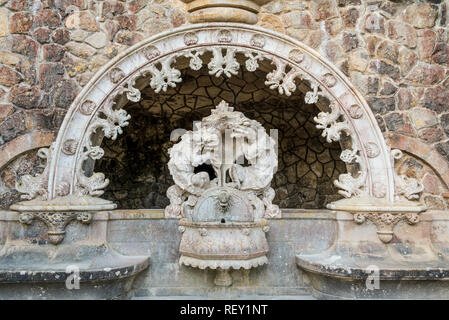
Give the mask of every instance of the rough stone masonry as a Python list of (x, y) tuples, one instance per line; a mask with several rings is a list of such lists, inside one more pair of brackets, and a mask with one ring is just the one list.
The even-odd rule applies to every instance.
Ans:
[[(316, 50), (341, 69), (364, 96), (375, 114), (389, 144), (409, 153), (397, 164), (400, 170), (420, 179), (426, 188), (420, 200), (432, 209), (447, 209), (447, 182), (438, 175), (439, 165), (449, 162), (449, 113), (447, 107), (449, 88), (448, 1), (438, 0), (425, 1), (391, 0), (380, 1), (362, 0), (277, 0), (265, 5), (260, 11), (258, 25), (298, 39)], [(144, 38), (187, 24), (185, 4), (177, 0), (151, 0), (103, 1), (79, 0), (0, 0), (0, 154), (5, 151), (9, 156), (0, 158), (0, 207), (5, 208), (20, 199), (13, 185), (21, 175), (42, 171), (35, 149), (48, 145), (54, 139), (67, 109), (80, 90), (99, 69), (113, 57)], [(430, 151), (433, 155), (431, 163), (422, 160)]]

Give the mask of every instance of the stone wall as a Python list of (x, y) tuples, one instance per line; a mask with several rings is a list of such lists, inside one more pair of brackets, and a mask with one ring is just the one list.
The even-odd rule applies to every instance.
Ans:
[[(367, 99), (384, 132), (415, 138), (434, 149), (449, 161), (449, 113), (447, 107), (449, 93), (448, 0), (415, 1), (403, 0), (392, 1), (352, 0), (276, 0), (263, 7), (259, 15), (259, 25), (291, 36), (314, 48), (340, 68)], [(0, 149), (24, 134), (41, 130), (56, 132), (67, 109), (77, 94), (99, 68), (120, 52), (147, 37), (188, 23), (183, 4), (177, 0), (150, 0), (102, 1), (102, 10), (96, 0), (0, 0)], [(443, 201), (444, 187), (432, 191)], [(417, 149), (415, 154), (420, 158), (425, 158), (426, 150)], [(12, 198), (6, 199), (3, 186), (1, 203), (11, 203)], [(439, 180), (438, 168), (433, 167), (433, 175)], [(0, 168), (2, 178), (10, 175)], [(3, 180), (2, 185), (10, 185), (10, 181)]]

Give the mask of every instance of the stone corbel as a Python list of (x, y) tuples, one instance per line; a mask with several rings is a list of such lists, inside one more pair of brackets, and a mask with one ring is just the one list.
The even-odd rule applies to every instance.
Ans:
[(354, 223), (361, 224), (368, 220), (372, 222), (376, 226), (379, 239), (384, 243), (388, 243), (393, 239), (394, 231), (394, 227), (401, 221), (406, 221), (408, 224), (413, 225), (419, 222), (419, 214), (427, 209), (426, 206), (415, 202), (405, 200), (394, 202), (388, 202), (380, 199), (374, 198), (365, 195), (363, 196), (344, 199), (328, 204), (328, 209), (347, 212), (353, 214)]
[(22, 224), (29, 225), (36, 220), (42, 221), (48, 228), (47, 234), (49, 242), (55, 245), (59, 244), (64, 240), (65, 234), (65, 229), (69, 223), (75, 220), (85, 225), (90, 224), (92, 217), (95, 212), (115, 209), (116, 205), (110, 201), (86, 195), (81, 196), (73, 195), (58, 197), (49, 201), (36, 199), (29, 201), (20, 202), (12, 205), (10, 209), (19, 212), (19, 220)]
[(48, 229), (47, 234), (49, 242), (56, 245), (62, 242), (65, 236), (65, 228), (71, 221), (76, 220), (83, 224), (89, 224), (92, 219), (91, 213), (83, 212), (25, 212), (20, 214), (19, 221), (23, 224), (29, 225), (36, 219), (42, 221), (46, 225)]
[(364, 223), (367, 219), (371, 221), (375, 225), (377, 229), (377, 233), (380, 240), (385, 243), (389, 243), (393, 237), (393, 229), (398, 222), (404, 219), (408, 224), (413, 225), (419, 222), (419, 218), (418, 213), (414, 212), (408, 213), (394, 213), (387, 212), (385, 213), (375, 212), (373, 213), (358, 213), (354, 214), (354, 221), (358, 224)]

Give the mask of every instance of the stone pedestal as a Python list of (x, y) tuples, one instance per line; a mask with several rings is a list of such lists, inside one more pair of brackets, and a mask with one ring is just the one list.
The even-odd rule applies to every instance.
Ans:
[(436, 214), (421, 214), (421, 223), (411, 227), (404, 221), (399, 222), (390, 243), (385, 244), (376, 236), (376, 227), (372, 224), (354, 225), (353, 215), (348, 213), (337, 213), (338, 235), (334, 245), (324, 252), (316, 254), (300, 254), (296, 256), (296, 262), (298, 266), (309, 278), (314, 296), (318, 298), (333, 299), (449, 299), (449, 282), (444, 280), (449, 280), (449, 256), (442, 248), (447, 247), (447, 236), (442, 232), (435, 233), (435, 226), (440, 225), (447, 227), (448, 220), (445, 216)]
[[(10, 299), (112, 299), (125, 298), (130, 290), (136, 275), (149, 266), (149, 256), (126, 256), (119, 253), (110, 246), (107, 240), (107, 230), (108, 212), (93, 212), (89, 226), (70, 226), (69, 238), (57, 245), (53, 244), (51, 240), (55, 235), (42, 233), (42, 226), (39, 222), (47, 223), (43, 220), (38, 219), (35, 223), (25, 224), (19, 222), (23, 213), (9, 212), (1, 212), (0, 227), (1, 242), (0, 251), (0, 297)], [(33, 214), (41, 214), (34, 210)], [(60, 232), (65, 233), (65, 229)]]

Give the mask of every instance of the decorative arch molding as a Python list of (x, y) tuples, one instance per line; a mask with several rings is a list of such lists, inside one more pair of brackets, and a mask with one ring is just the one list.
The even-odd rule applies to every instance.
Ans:
[(392, 133), (388, 133), (386, 136), (386, 141), (388, 145), (392, 148), (398, 149), (409, 153), (423, 160), (428, 163), (441, 178), (449, 189), (449, 165), (446, 159), (433, 147), (414, 138), (397, 134)]
[[(115, 107), (115, 99), (125, 97), (132, 101), (140, 101), (140, 90), (135, 87), (137, 80), (149, 76), (149, 85), (157, 92), (164, 91), (182, 81), (180, 71), (175, 67), (176, 59), (187, 58), (187, 66), (198, 71), (206, 62), (210, 75), (230, 77), (238, 73), (242, 56), (246, 68), (250, 73), (258, 69), (261, 60), (268, 60), (275, 68), (267, 74), (265, 83), (270, 89), (277, 90), (281, 94), (289, 95), (296, 90), (296, 79), (307, 81), (311, 89), (305, 95), (305, 103), (316, 104), (321, 95), (330, 101), (329, 112), (322, 111), (314, 119), (328, 142), (339, 141), (343, 132), (349, 137), (350, 147), (346, 146), (341, 155), (343, 161), (354, 166), (356, 173), (344, 173), (333, 183), (340, 189), (339, 193), (352, 200), (351, 205), (357, 204), (359, 198), (381, 200), (389, 205), (401, 197), (416, 199), (421, 186), (410, 178), (397, 176), (394, 172), (393, 160), (400, 156), (400, 152), (390, 152), (370, 107), (342, 72), (314, 50), (291, 38), (262, 28), (232, 23), (208, 23), (188, 26), (160, 34), (133, 46), (113, 59), (98, 72), (83, 89), (72, 104), (66, 115), (55, 143), (46, 151), (48, 162), (42, 177), (32, 177), (33, 184), (23, 198), (51, 201), (61, 197), (101, 196), (109, 181), (102, 173), (91, 173), (94, 161), (102, 157), (104, 152), (99, 145), (103, 137), (115, 139), (129, 122), (130, 117), (125, 110)], [(209, 62), (203, 61), (205, 56), (210, 56)]]
[(57, 133), (50, 131), (35, 131), (30, 133), (24, 134), (10, 141), (4, 145), (0, 148), (0, 169), (1, 169), (18, 156), (26, 152), (34, 149), (48, 147), (52, 142)]

